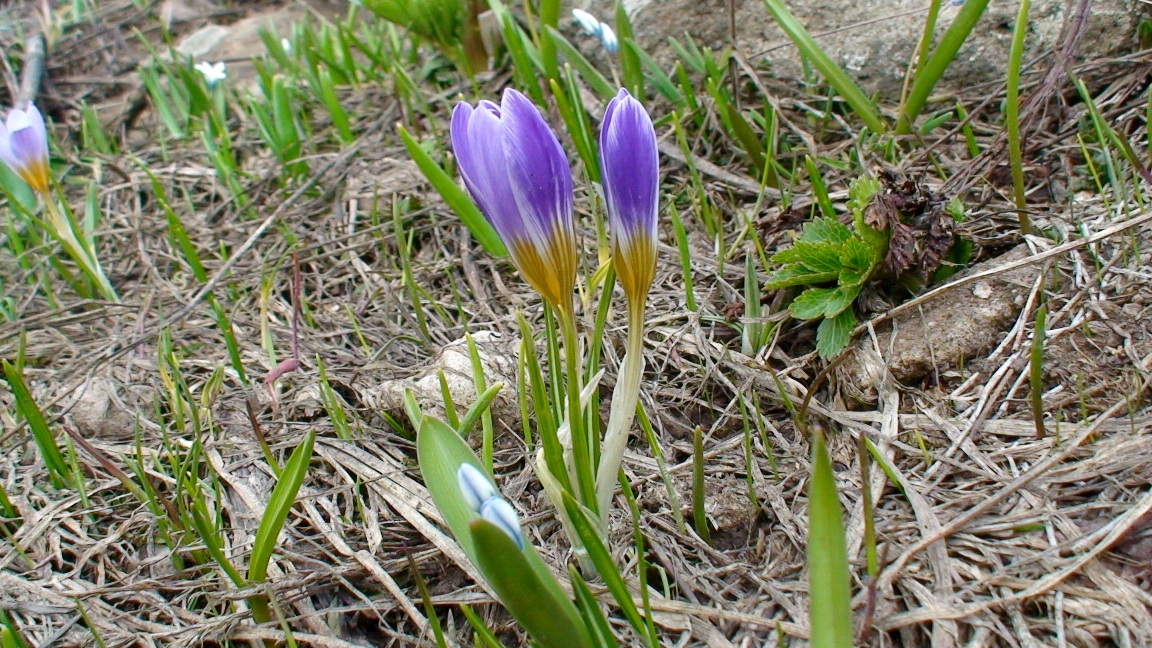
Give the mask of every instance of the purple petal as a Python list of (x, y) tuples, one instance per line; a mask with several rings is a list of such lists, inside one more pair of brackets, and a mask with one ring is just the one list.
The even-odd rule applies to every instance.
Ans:
[(7, 125), (9, 144), (12, 155), (24, 169), (38, 162), (43, 163), (47, 160), (48, 152), (45, 126), (41, 115), (34, 105), (30, 104), (27, 110), (14, 109), (8, 114)]
[(467, 103), (459, 103), (454, 110), (450, 130), (452, 144), (464, 182), (479, 207), (507, 246), (513, 240), (524, 238), (525, 234), (522, 222), (506, 169), (502, 146), (504, 128), (500, 120), (499, 109), (494, 103), (484, 101), (475, 109)]
[(0, 121), (0, 160), (7, 166), (15, 172), (20, 165), (20, 163), (13, 154), (10, 141), (10, 134), (5, 124)]
[(605, 112), (600, 134), (602, 177), (609, 218), (610, 228), (613, 236), (629, 240), (639, 237), (649, 238), (654, 244), (657, 234), (659, 166), (656, 136), (651, 119), (641, 104), (623, 88), (611, 101)]
[(574, 241), (572, 213), (573, 209), (573, 182), (569, 163), (558, 140), (537, 109), (525, 95), (510, 89), (505, 91), (501, 105), (501, 120), (504, 126), (503, 151), (514, 197), (524, 220), (524, 225), (537, 247), (542, 251), (550, 248), (562, 239)]

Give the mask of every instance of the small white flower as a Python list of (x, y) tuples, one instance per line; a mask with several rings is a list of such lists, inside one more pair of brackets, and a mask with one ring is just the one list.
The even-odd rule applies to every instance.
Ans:
[(479, 514), (484, 503), (493, 498), (499, 498), (498, 492), (484, 473), (469, 463), (463, 463), (458, 469), (457, 473), (458, 485), (463, 496), (471, 509)]
[(576, 22), (584, 31), (587, 35), (597, 35), (601, 25), (600, 21), (594, 16), (586, 11), (579, 9), (573, 9), (572, 14), (573, 18)]
[(287, 38), (282, 37), (280, 40), (281, 47), (286, 54), (291, 54), (292, 50), (292, 42)]
[(513, 540), (519, 549), (524, 550), (525, 542), (517, 514), (508, 502), (498, 496), (491, 498), (484, 503), (480, 511), (481, 518), (497, 526)]
[(227, 78), (226, 68), (226, 64), (223, 62), (212, 63), (207, 61), (201, 61), (193, 67), (204, 76), (206, 82), (210, 87)]

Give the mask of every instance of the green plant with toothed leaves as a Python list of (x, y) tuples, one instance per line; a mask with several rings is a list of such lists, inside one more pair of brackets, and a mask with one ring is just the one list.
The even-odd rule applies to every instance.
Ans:
[(953, 236), (952, 224), (962, 216), (962, 206), (956, 201), (946, 202), (934, 196), (925, 188), (905, 180), (887, 176), (882, 181), (864, 175), (851, 184), (847, 206), (851, 216), (851, 227), (827, 215), (807, 222), (793, 246), (774, 254), (770, 261), (778, 267), (767, 278), (765, 288), (772, 290), (803, 288), (790, 302), (789, 311), (798, 320), (821, 320), (817, 330), (816, 350), (823, 358), (831, 358), (845, 348), (858, 321), (854, 304), (870, 280), (885, 278), (915, 290), (931, 279), (940, 280), (953, 266), (967, 262), (967, 246)]

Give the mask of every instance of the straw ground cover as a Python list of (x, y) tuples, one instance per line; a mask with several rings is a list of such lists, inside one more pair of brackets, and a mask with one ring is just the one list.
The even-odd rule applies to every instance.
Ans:
[[(466, 616), (473, 615), (506, 645), (526, 641), (448, 534), (421, 481), (400, 387), (441, 384), (431, 367), (450, 366), (443, 380), (463, 404), (473, 377), (460, 341), (472, 332), (489, 382), (505, 384), (492, 409), (493, 454), (502, 494), (519, 508), (525, 533), (559, 574), (573, 558), (554, 510), (532, 473), (516, 395), (519, 311), (540, 331), (540, 302), (505, 262), (484, 251), (416, 167), (396, 131), (399, 123), (445, 165), (448, 117), (457, 97), (492, 97), (524, 75), (502, 67), (471, 84), (431, 48), (413, 49), (400, 33), (362, 15), (345, 23), (321, 18), (273, 39), (250, 91), (232, 78), (211, 86), (186, 61), (164, 58), (165, 31), (155, 3), (75, 3), (56, 12), (37, 103), (50, 119), (63, 201), (94, 230), (98, 254), (120, 302), (84, 295), (83, 279), (21, 210), (27, 199), (7, 181), (0, 252), (0, 355), (11, 367), (3, 392), (0, 640), (6, 646), (240, 645), (265, 640), (324, 646), (480, 644)], [(867, 132), (819, 79), (775, 79), (737, 58), (740, 109), (722, 107), (728, 62), (685, 44), (683, 72), (649, 76), (646, 96), (660, 139), (665, 209), (655, 286), (649, 298), (643, 412), (623, 465), (637, 508), (621, 501), (608, 521), (615, 559), (638, 592), (638, 563), (660, 640), (670, 645), (803, 645), (809, 637), (807, 551), (810, 438), (798, 420), (825, 430), (843, 506), (860, 645), (1142, 645), (1151, 643), (1152, 422), (1147, 394), (1152, 342), (1147, 196), (1149, 53), (1083, 63), (1074, 20), (1061, 47), (1023, 70), (1019, 110), (1031, 237), (1021, 237), (998, 78), (930, 105), (917, 136), (886, 140)], [(792, 290), (766, 291), (771, 255), (789, 247), (805, 221), (847, 217), (848, 186), (865, 172), (881, 180), (893, 209), (960, 201), (956, 234), (973, 245), (966, 272), (924, 288), (871, 283), (858, 297), (859, 327), (850, 354), (835, 367), (817, 353), (817, 323), (788, 317)], [(10, 104), (31, 56), (37, 2), (4, 7)], [(625, 343), (619, 295), (602, 349), (606, 402)], [(578, 190), (577, 208), (586, 258), (599, 248), (600, 203), (592, 191)], [(638, 641), (608, 594), (593, 584), (623, 645)], [(1038, 368), (1044, 436), (1038, 437), (1030, 395)], [(594, 118), (603, 107), (581, 72), (582, 101)], [(214, 17), (225, 22), (263, 7), (249, 2)], [(597, 318), (594, 296), (580, 292), (585, 323)], [(277, 487), (302, 474), (299, 490), (285, 503)], [(44, 430), (61, 448), (60, 465), (44, 452)], [(580, 144), (561, 136), (573, 161)], [(284, 514), (282, 531), (261, 523)]]

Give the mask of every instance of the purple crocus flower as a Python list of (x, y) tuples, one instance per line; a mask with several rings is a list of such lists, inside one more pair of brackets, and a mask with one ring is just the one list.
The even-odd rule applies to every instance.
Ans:
[(462, 102), (455, 107), (450, 130), (452, 145), (465, 185), (510, 252), (513, 262), (524, 278), (554, 307), (560, 310), (570, 310), (576, 270), (576, 241), (573, 220), (573, 182), (569, 163), (558, 140), (537, 109), (524, 94), (508, 88), (499, 106), (489, 101), (482, 101), (475, 107)]
[(0, 159), (36, 191), (42, 194), (47, 194), (49, 190), (49, 154), (46, 128), (42, 115), (33, 103), (29, 103), (27, 109), (13, 108), (7, 115), (6, 123), (0, 123)]
[(606, 107), (600, 131), (600, 149), (603, 185), (612, 237), (615, 267), (621, 285), (631, 303), (643, 304), (654, 278), (656, 258), (659, 169), (656, 134), (651, 119), (641, 103), (622, 88)]

